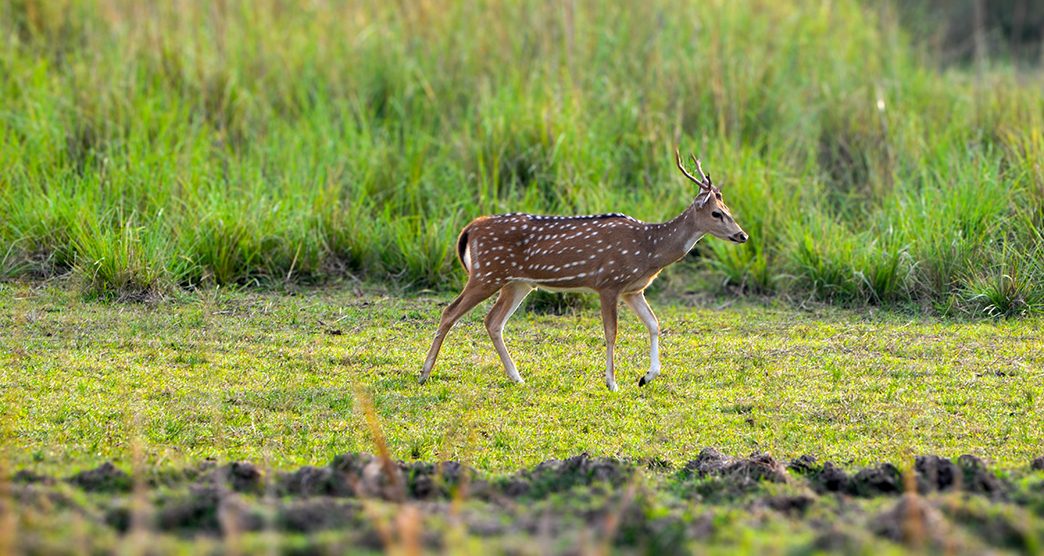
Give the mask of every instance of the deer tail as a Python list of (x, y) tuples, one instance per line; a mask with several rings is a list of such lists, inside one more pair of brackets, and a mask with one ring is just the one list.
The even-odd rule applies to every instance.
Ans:
[(457, 240), (457, 251), (458, 259), (467, 272), (470, 274), (471, 268), (471, 259), (468, 246), (468, 238), (471, 226), (471, 223), (463, 228)]

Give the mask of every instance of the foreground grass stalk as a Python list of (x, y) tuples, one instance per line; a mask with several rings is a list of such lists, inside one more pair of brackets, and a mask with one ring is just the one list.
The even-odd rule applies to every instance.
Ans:
[(390, 486), (388, 489), (381, 489), (384, 496), (389, 496), (396, 505), (391, 516), (381, 516), (382, 511), (371, 502), (365, 504), (369, 516), (380, 532), (386, 551), (391, 554), (405, 556), (419, 556), (422, 552), (422, 519), (418, 509), (406, 501), (406, 487), (402, 482), (402, 476), (391, 456), (379, 418), (370, 397), (362, 387), (356, 387), (355, 392), (356, 403), (364, 418), (379, 459), (382, 470)]

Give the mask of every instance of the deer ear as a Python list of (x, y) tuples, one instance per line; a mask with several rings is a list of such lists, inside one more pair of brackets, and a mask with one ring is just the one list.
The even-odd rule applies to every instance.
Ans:
[(713, 193), (709, 191), (704, 191), (695, 199), (694, 203), (697, 209), (702, 209), (704, 205), (708, 202), (711, 197)]

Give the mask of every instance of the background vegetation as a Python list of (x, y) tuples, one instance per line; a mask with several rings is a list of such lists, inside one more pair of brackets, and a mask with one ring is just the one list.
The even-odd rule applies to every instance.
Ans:
[(1044, 305), (1044, 96), (1032, 35), (1019, 43), (1018, 56), (990, 57), (991, 38), (944, 60), (932, 55), (945, 33), (925, 42), (911, 40), (938, 21), (929, 2), (912, 15), (884, 3), (788, 1), (454, 2), (289, 2), (280, 0), (150, 3), (110, 0), (4, 0), (0, 5), (0, 269), (4, 277), (74, 274), (91, 295), (135, 297), (182, 286), (324, 280), (350, 272), (413, 287), (453, 288), (463, 279), (452, 254), (453, 237), (464, 223), (482, 213), (514, 211), (569, 213), (623, 211), (648, 221), (670, 218), (687, 204), (693, 191), (670, 164), (673, 147), (699, 152), (753, 240), (741, 248), (709, 240), (698, 249), (703, 277), (747, 291), (849, 303), (915, 304), (940, 311), (1019, 316)]

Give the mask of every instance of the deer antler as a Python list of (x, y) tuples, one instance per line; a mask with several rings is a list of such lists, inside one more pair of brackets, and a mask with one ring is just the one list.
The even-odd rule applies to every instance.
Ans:
[(713, 185), (710, 175), (703, 172), (702, 167), (700, 160), (696, 158), (694, 154), (690, 154), (696, 165), (697, 169), (706, 185), (708, 189), (712, 189)]
[(693, 155), (691, 155), (694, 161), (702, 179), (698, 179), (688, 172), (684, 167), (678, 149), (675, 150), (677, 166), (682, 173), (689, 179), (701, 187), (701, 189), (706, 189), (708, 190), (712, 188), (712, 183), (709, 176), (705, 175), (699, 160)]

